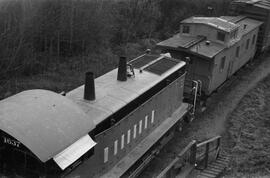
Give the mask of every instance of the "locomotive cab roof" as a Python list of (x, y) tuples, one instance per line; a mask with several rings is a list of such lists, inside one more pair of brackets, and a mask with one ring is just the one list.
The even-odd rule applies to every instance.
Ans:
[[(45, 90), (27, 90), (0, 101), (0, 129), (16, 139), (29, 149), (29, 150), (43, 162), (45, 162), (52, 158), (53, 158), (60, 167), (64, 169), (79, 157), (74, 156), (70, 163), (64, 163), (58, 160), (66, 153), (67, 149), (72, 150), (77, 146), (81, 148), (82, 151), (87, 151), (96, 144), (92, 141), (88, 133), (95, 128), (94, 122), (88, 118), (86, 114), (80, 109), (78, 105), (60, 94)], [(79, 149), (76, 152), (79, 156), (85, 152), (78, 153)], [(88, 150), (82, 150), (86, 146)], [(74, 148), (74, 143), (76, 144)]]

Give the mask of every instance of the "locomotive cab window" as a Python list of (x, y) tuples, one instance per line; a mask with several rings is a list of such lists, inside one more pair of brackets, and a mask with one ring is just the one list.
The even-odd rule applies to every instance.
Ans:
[(217, 40), (221, 41), (225, 41), (225, 33), (223, 32), (217, 32)]
[(190, 26), (184, 25), (182, 31), (182, 33), (187, 34), (191, 33), (190, 32)]

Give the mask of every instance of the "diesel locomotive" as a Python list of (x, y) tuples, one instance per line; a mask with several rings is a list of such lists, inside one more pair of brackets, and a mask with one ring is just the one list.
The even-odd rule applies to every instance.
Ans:
[(95, 79), (94, 74), (90, 72), (86, 73), (84, 85), (69, 92), (60, 94), (45, 90), (28, 90), (17, 94), (0, 101), (0, 176), (14, 174), (26, 177), (68, 177), (72, 178), (97, 177), (136, 177), (144, 167), (173, 136), (174, 132), (181, 129), (185, 123), (193, 119), (197, 100), (197, 96), (209, 96), (244, 65), (257, 54), (267, 50), (269, 46), (270, 0), (233, 0), (228, 16), (214, 17), (191, 17), (181, 22), (180, 32), (171, 38), (156, 44), (162, 51), (170, 54), (153, 54), (147, 53), (129, 61), (124, 57), (119, 58), (119, 67)]
[(11, 171), (21, 175), (37, 177), (121, 177), (129, 173), (131, 169), (137, 170), (136, 163), (143, 160), (150, 160), (161, 148), (172, 135), (173, 131), (180, 128), (186, 118), (193, 115), (192, 105), (183, 102), (183, 91), (186, 72), (185, 67), (186, 63), (164, 55), (157, 55), (145, 54), (127, 63), (124, 57), (120, 58), (118, 68), (95, 79), (93, 73), (86, 73), (85, 85), (66, 93), (65, 96), (47, 90), (33, 90), (25, 91), (0, 101), (1, 145), (0, 150), (2, 170)]

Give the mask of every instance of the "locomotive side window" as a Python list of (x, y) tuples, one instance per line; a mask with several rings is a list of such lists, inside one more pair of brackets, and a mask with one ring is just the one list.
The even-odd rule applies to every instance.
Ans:
[(109, 148), (107, 147), (105, 148), (104, 149), (104, 163), (108, 162), (108, 158)]
[(152, 110), (151, 121), (151, 123), (154, 123), (155, 111), (156, 110)]
[(250, 39), (248, 39), (246, 43), (246, 49), (250, 48), (249, 47)]
[(27, 169), (32, 170), (36, 170), (36, 171), (41, 168), (41, 162), (33, 157), (31, 156), (26, 156), (26, 165)]
[(225, 41), (225, 33), (221, 32), (217, 32), (217, 39), (220, 41)]
[(137, 128), (137, 124), (135, 124), (134, 126), (133, 135), (134, 140), (136, 138)]
[(220, 65), (220, 71), (224, 71), (223, 70), (225, 66), (226, 56), (222, 57)]
[(14, 149), (13, 152), (13, 156), (12, 154), (13, 158), (14, 166), (17, 166), (19, 168), (23, 168), (25, 164), (25, 153), (24, 153), (21, 151)]
[(236, 50), (236, 57), (239, 57), (240, 50), (240, 46), (238, 46)]
[(118, 141), (117, 139), (114, 143), (114, 155), (116, 155), (118, 151)]
[(126, 135), (122, 134), (121, 141), (121, 149), (124, 149), (125, 136)]
[(130, 142), (130, 138), (131, 130), (129, 129), (127, 133), (127, 144), (131, 143)]
[(145, 116), (145, 129), (147, 129), (148, 121), (148, 116), (149, 115)]
[(143, 133), (142, 132), (142, 120), (140, 120), (139, 125), (139, 134)]
[(182, 33), (189, 34), (190, 30), (190, 27), (186, 25), (184, 25), (183, 28)]

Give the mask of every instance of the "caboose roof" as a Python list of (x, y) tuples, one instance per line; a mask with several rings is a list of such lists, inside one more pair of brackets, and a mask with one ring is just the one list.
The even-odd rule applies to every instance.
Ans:
[[(117, 80), (117, 68), (95, 79), (96, 100), (92, 101), (88, 101), (83, 99), (84, 89), (84, 85), (78, 88), (67, 93), (67, 97), (74, 101), (87, 113), (89, 118), (93, 120), (95, 124), (98, 124), (123, 107), (128, 103), (132, 101), (139, 96), (151, 88), (171, 74), (179, 69), (185, 65), (185, 62), (177, 60), (173, 60), (178, 62), (175, 65), (160, 75), (143, 69), (141, 73), (137, 68), (134, 69), (135, 77), (128, 77), (127, 81), (122, 82)], [(165, 57), (160, 56), (156, 56), (154, 59), (152, 55), (147, 57), (152, 58), (150, 63)], [(138, 60), (143, 57), (147, 60), (144, 55), (136, 59)]]
[(268, 0), (234, 0), (233, 2), (246, 4), (247, 5), (253, 5), (253, 6), (265, 9), (270, 10), (270, 1)]
[[(183, 51), (197, 55), (199, 55), (207, 58), (208, 59), (212, 58), (224, 50), (228, 47), (226, 44), (220, 43), (213, 41), (209, 41), (205, 38), (207, 37), (199, 36), (195, 36), (178, 34), (168, 39), (157, 44), (157, 47), (174, 50), (179, 51)], [(246, 34), (250, 32), (261, 25), (263, 23), (262, 22), (255, 20), (242, 16), (222, 16), (217, 19), (220, 19), (229, 23), (230, 24), (235, 24), (238, 28), (238, 32), (241, 36)], [(197, 22), (200, 23), (208, 23), (209, 19), (214, 19), (212, 18), (206, 18), (202, 17), (201, 19), (204, 19), (204, 22)], [(192, 23), (191, 22), (194, 17), (188, 19), (183, 21)], [(196, 18), (196, 21), (198, 21), (198, 18)]]
[(212, 27), (226, 32), (230, 32), (238, 28), (239, 26), (236, 24), (231, 22), (224, 19), (223, 19), (216, 17), (191, 17), (182, 21), (181, 23), (199, 24), (202, 24), (207, 25)]
[[(0, 129), (19, 141), (25, 146), (43, 162), (45, 162), (56, 156), (61, 156), (63, 151), (68, 148), (74, 148), (73, 144), (76, 143), (76, 146), (83, 146), (80, 141), (81, 138), (88, 143), (94, 146), (94, 143), (88, 135), (89, 132), (95, 128), (95, 124), (79, 107), (79, 106), (67, 98), (59, 94), (45, 90), (27, 90), (0, 101)], [(79, 157), (75, 156), (74, 159), (66, 164), (68, 166)], [(56, 161), (60, 168), (59, 162)], [(90, 150), (89, 146), (88, 149), (83, 151)], [(77, 153), (81, 155), (85, 153)]]
[(205, 37), (199, 36), (186, 36), (178, 34), (176, 34), (176, 35), (172, 37), (157, 44), (159, 46), (165, 46), (173, 49), (178, 48), (186, 48), (186, 49), (201, 41), (202, 41), (206, 38)]
[(205, 44), (207, 43), (207, 40), (203, 40), (205, 41), (202, 41), (196, 44), (189, 48), (189, 50), (195, 54), (200, 54), (198, 55), (205, 56), (211, 58), (213, 57), (225, 49), (227, 47), (224, 44), (218, 43), (214, 41), (211, 41), (209, 45)]
[[(263, 24), (263, 22), (256, 20), (248, 18), (244, 16), (222, 16), (219, 18), (225, 19), (234, 23), (236, 23), (240, 26), (239, 31), (240, 34), (244, 35), (248, 33), (258, 27)], [(244, 27), (245, 25), (245, 29)]]
[[(182, 51), (191, 52), (194, 54), (199, 54), (210, 58), (214, 56), (226, 48), (227, 47), (223, 44), (212, 41), (211, 41), (210, 45), (206, 45), (207, 38), (198, 36), (196, 37), (189, 36), (185, 36), (178, 34), (168, 39), (157, 44), (158, 47), (166, 48), (167, 49), (171, 49), (177, 51)], [(189, 46), (183, 46), (183, 37), (186, 38), (186, 37), (190, 37), (190, 39), (193, 39)]]

